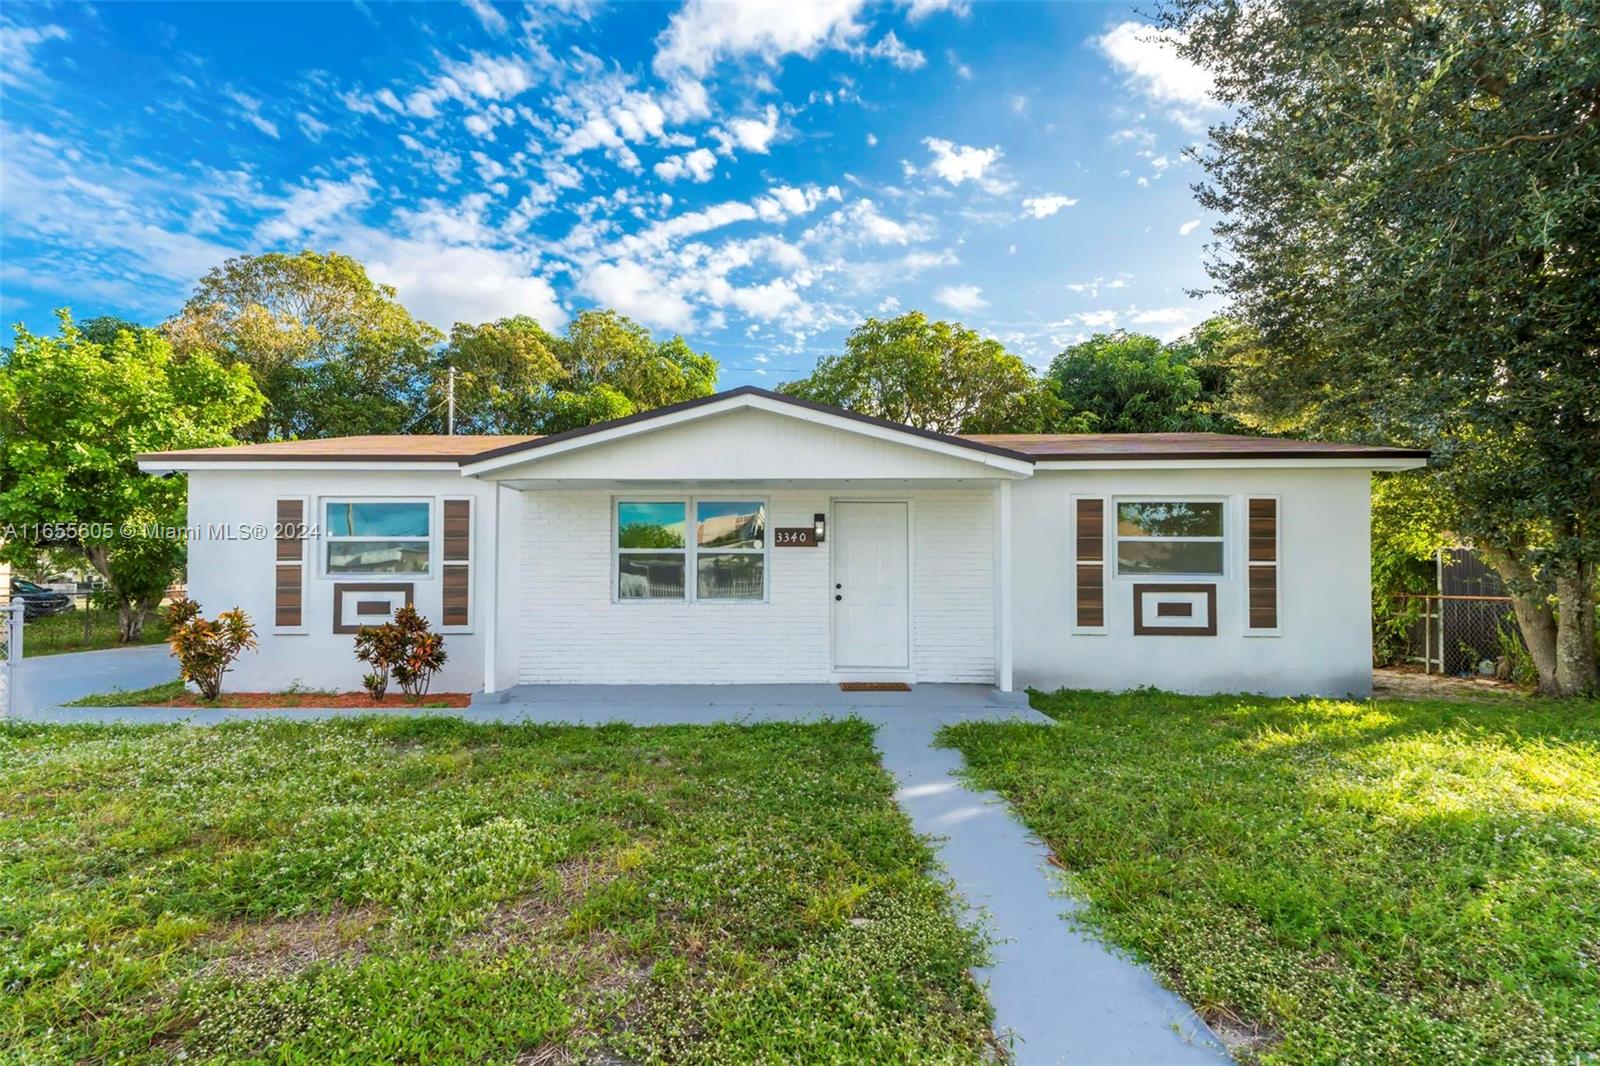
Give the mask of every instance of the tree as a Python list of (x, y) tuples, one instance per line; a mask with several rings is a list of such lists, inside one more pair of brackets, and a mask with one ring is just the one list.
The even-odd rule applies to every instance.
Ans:
[(1264, 424), (1428, 446), (1450, 527), (1470, 540), (1506, 581), (1544, 693), (1576, 694), (1597, 688), (1593, 589), (1600, 538), (1600, 291), (1594, 280), (1600, 217), (1600, 35), (1585, 5), (1512, 3), (1413, 5), (1360, 0), (1335, 6), (1308, 0), (1249, 6), (1227, 0), (1169, 0), (1158, 18), (1186, 57), (1208, 69), (1232, 117), (1213, 129), (1200, 159), (1209, 180), (1197, 189), (1201, 202), (1223, 216), (1209, 270), (1237, 316), (1259, 332), (1265, 347), (1233, 368), (1241, 413)]
[(39, 337), (18, 326), (15, 343), (0, 370), (0, 511), (5, 554), (19, 562), (43, 550), (59, 548), (80, 553), (106, 581), (118, 607), (120, 639), (137, 639), (144, 620), (182, 565), (186, 486), (181, 479), (151, 477), (138, 471), (136, 457), (143, 452), (233, 444), (230, 431), (259, 417), (264, 402), (244, 366), (225, 368), (203, 353), (177, 360), (166, 341), (148, 329), (119, 330), (107, 343), (89, 342), (62, 310), (58, 335)]
[(781, 385), (780, 390), (793, 396), (943, 433), (1024, 432), (1044, 428), (1054, 409), (1050, 392), (1021, 358), (1007, 351), (999, 341), (984, 337), (958, 323), (930, 321), (919, 311), (884, 320), (869, 318), (848, 336), (843, 354), (821, 358), (811, 376)]
[(1213, 420), (1197, 406), (1202, 392), (1201, 377), (1178, 352), (1164, 346), (1156, 337), (1121, 332), (1097, 334), (1062, 351), (1052, 362), (1045, 376), (1054, 384), (1063, 412), (1060, 427), (1066, 431), (1124, 433), (1211, 430)]
[(719, 368), (713, 357), (695, 351), (679, 336), (657, 342), (648, 329), (613, 311), (580, 311), (561, 336), (551, 334), (530, 317), (518, 316), (480, 325), (456, 324), (441, 362), (457, 370), (457, 426), (472, 432), (519, 433), (552, 433), (712, 394)]
[(427, 404), (433, 351), (444, 338), (434, 327), (414, 319), (398, 301), (394, 288), (373, 283), (358, 260), (339, 254), (304, 251), (292, 255), (276, 253), (233, 258), (206, 274), (182, 310), (162, 327), (180, 358), (206, 352), (226, 365), (245, 365), (268, 402), (264, 417), (244, 428), (239, 436), (246, 440), (403, 432)]

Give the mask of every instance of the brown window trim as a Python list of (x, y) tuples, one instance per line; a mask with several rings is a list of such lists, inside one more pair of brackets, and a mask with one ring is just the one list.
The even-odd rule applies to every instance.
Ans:
[[(1159, 583), (1141, 583), (1132, 585), (1133, 605), (1133, 635), (1146, 636), (1216, 636), (1218, 632), (1217, 621), (1217, 586), (1213, 583), (1171, 584)], [(1142, 600), (1145, 595), (1164, 592), (1198, 592), (1206, 594), (1207, 614), (1207, 625), (1203, 627), (1191, 626), (1150, 626), (1143, 622)]]
[(345, 624), (341, 622), (341, 605), (346, 594), (351, 593), (357, 594), (379, 592), (404, 592), (406, 606), (414, 605), (414, 583), (405, 582), (385, 583), (355, 582), (340, 582), (333, 585), (333, 604), (332, 631), (336, 634), (355, 634), (363, 627), (359, 624)]

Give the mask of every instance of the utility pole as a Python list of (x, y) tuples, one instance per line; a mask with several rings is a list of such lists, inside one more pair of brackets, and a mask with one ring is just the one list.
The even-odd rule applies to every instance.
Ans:
[(456, 369), (453, 365), (448, 368), (447, 393), (447, 435), (453, 435), (454, 431)]

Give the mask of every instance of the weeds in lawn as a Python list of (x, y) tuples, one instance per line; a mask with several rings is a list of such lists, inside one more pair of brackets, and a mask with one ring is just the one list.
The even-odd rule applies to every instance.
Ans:
[(209, 727), (0, 726), (0, 1061), (267, 1059), (283, 1062), (508, 1062), (623, 1055), (638, 1061), (979, 1061), (991, 1055), (986, 1003), (967, 975), (983, 948), (950, 914), (947, 889), (930, 877), (930, 853), (895, 807), (864, 722), (661, 728), (469, 725), (453, 719), (388, 718), (310, 723), (279, 720)]
[(1600, 1053), (1600, 705), (1538, 701), (1473, 704), (1340, 701), (1064, 692), (1034, 699), (1056, 726), (970, 723), (949, 727), (940, 737), (965, 755), (972, 778), (1009, 798), (1026, 822), (1049, 843), (1088, 906), (1081, 918), (1111, 941), (1139, 953), (1230, 1038), (1240, 1059), (1280, 1063), (1581, 1062)]

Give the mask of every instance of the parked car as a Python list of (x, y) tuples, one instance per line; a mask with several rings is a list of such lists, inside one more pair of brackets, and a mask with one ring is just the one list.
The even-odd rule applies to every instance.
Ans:
[(10, 593), (13, 600), (20, 600), (25, 604), (24, 613), (25, 622), (74, 610), (75, 605), (71, 597), (61, 592), (48, 589), (29, 581), (14, 577), (10, 583)]

